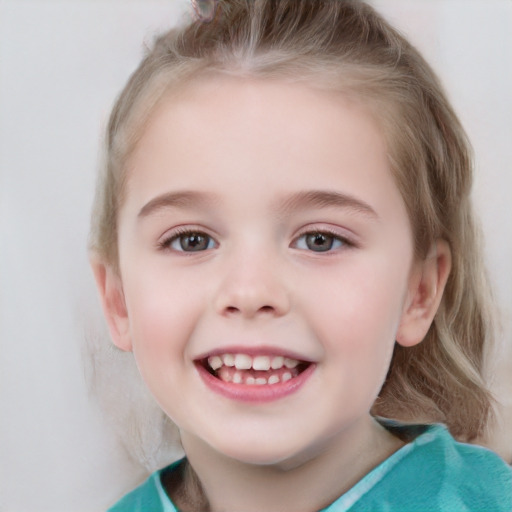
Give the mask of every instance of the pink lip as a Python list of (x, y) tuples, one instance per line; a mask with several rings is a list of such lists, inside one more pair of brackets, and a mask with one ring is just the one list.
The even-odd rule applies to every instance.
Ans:
[(234, 384), (229, 382), (225, 382), (209, 373), (201, 364), (197, 363), (196, 366), (199, 374), (209, 389), (218, 394), (230, 399), (245, 402), (261, 403), (273, 401), (283, 398), (297, 391), (302, 387), (312, 374), (316, 368), (316, 364), (311, 364), (297, 376), (287, 381), (270, 385), (264, 385), (260, 386), (254, 385)]
[(220, 348), (210, 351), (207, 353), (195, 357), (196, 361), (212, 356), (226, 354), (246, 354), (253, 357), (258, 355), (277, 356), (281, 356), (307, 362), (313, 362), (313, 361), (299, 354), (286, 350), (286, 351), (275, 347), (257, 346), (259, 347), (241, 346), (228, 346), (226, 347)]

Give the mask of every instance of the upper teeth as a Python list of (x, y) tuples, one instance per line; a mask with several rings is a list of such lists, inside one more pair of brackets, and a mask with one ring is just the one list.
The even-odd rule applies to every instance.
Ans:
[(275, 370), (282, 368), (284, 366), (289, 369), (294, 368), (299, 365), (299, 360), (288, 358), (281, 356), (270, 356), (260, 355), (252, 357), (252, 356), (245, 354), (224, 354), (208, 357), (208, 365), (214, 370), (220, 369), (223, 365), (230, 367), (234, 367), (238, 370), (247, 370), (251, 369), (262, 371), (267, 371), (271, 368)]

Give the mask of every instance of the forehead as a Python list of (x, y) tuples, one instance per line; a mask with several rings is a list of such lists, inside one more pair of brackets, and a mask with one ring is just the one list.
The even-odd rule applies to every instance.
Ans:
[(250, 190), (253, 195), (265, 195), (272, 189), (280, 193), (296, 190), (354, 188), (371, 182), (378, 186), (366, 191), (369, 200), (379, 202), (379, 188), (398, 196), (390, 171), (385, 138), (371, 112), (360, 101), (339, 92), (321, 90), (302, 84), (277, 81), (224, 77), (202, 78), (175, 88), (162, 99), (154, 110), (128, 163), (128, 194), (138, 196), (139, 201), (146, 201), (164, 191), (200, 189), (222, 193), (229, 182), (230, 189)]

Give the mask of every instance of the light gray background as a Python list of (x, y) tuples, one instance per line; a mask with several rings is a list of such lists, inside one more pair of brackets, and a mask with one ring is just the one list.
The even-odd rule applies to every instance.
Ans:
[[(186, 0), (0, 0), (0, 512), (62, 512), (101, 511), (146, 475), (144, 467), (130, 459), (87, 390), (82, 352), (88, 328), (98, 320), (98, 307), (87, 262), (86, 241), (101, 136), (113, 99), (142, 56), (142, 42), (176, 21), (187, 4)], [(505, 0), (378, 0), (373, 3), (414, 41), (441, 76), (473, 142), (477, 159), (477, 174), (474, 194), (484, 227), (489, 265), (503, 313), (504, 332), (496, 374), (496, 390), (502, 395), (512, 396), (511, 384), (503, 380), (512, 356), (512, 200), (512, 99), (512, 2)], [(506, 452), (505, 427), (511, 430), (511, 418), (492, 441)]]

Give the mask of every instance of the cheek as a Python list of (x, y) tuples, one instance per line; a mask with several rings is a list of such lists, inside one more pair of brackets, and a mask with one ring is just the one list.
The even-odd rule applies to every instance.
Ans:
[(316, 292), (302, 295), (308, 298), (308, 306), (304, 309), (317, 311), (315, 316), (322, 318), (322, 322), (330, 332), (337, 332), (345, 337), (364, 340), (370, 333), (380, 334), (380, 338), (393, 337), (400, 319), (406, 287), (403, 271), (399, 272), (390, 265), (386, 265), (377, 259), (369, 264), (364, 263), (348, 265), (336, 275), (326, 274), (323, 287), (316, 286)]
[(183, 279), (174, 279), (167, 273), (156, 272), (154, 267), (153, 272), (138, 273), (137, 278), (127, 282), (127, 307), (130, 318), (130, 331), (132, 338), (134, 356), (141, 375), (152, 394), (165, 412), (175, 421), (187, 413), (187, 406), (182, 400), (183, 386), (190, 386), (187, 380), (192, 363), (189, 352), (189, 341), (196, 327), (200, 314), (202, 297), (196, 293), (191, 293), (190, 283)]
[(175, 356), (177, 350), (183, 350), (186, 341), (190, 336), (196, 322), (201, 306), (202, 298), (197, 289), (188, 281), (181, 278), (175, 278), (171, 275), (155, 271), (156, 272), (132, 273), (138, 277), (126, 284), (127, 308), (130, 321), (130, 331), (136, 356), (166, 359), (166, 355)]
[[(351, 382), (361, 382), (362, 387), (366, 389), (365, 381), (373, 392), (377, 393), (387, 372), (395, 340), (395, 336), (401, 317), (406, 280), (403, 274), (407, 264), (405, 260), (393, 265), (389, 264), (389, 258), (385, 260), (378, 258), (366, 260), (359, 258), (347, 264), (337, 275), (332, 276), (327, 268), (325, 279), (317, 279), (316, 293), (302, 294), (306, 301), (303, 305), (303, 310), (323, 346), (327, 361), (330, 357), (344, 372), (347, 380)], [(319, 280), (325, 284), (321, 289), (317, 288)]]

